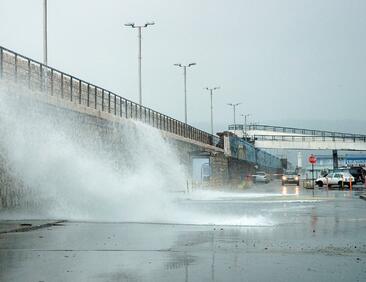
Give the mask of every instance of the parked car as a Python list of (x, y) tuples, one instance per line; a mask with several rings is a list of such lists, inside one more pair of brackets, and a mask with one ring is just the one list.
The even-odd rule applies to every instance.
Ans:
[(269, 183), (270, 181), (270, 177), (267, 173), (263, 172), (257, 172), (256, 174), (252, 175), (253, 181), (254, 183), (259, 182)]
[(289, 184), (294, 184), (298, 186), (300, 185), (300, 177), (296, 172), (292, 172), (288, 171), (289, 172), (285, 172), (282, 177), (282, 185)]
[(349, 187), (351, 182), (353, 183), (351, 184), (355, 184), (355, 178), (348, 172), (343, 172), (345, 171), (341, 172), (334, 172), (330, 173), (323, 177), (316, 179), (316, 183), (319, 187), (323, 187), (324, 185), (328, 185), (329, 188), (333, 185), (337, 185), (341, 188), (342, 184)]

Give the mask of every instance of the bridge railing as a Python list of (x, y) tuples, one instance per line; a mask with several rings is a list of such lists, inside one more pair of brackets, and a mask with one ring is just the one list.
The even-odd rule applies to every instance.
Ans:
[[(250, 124), (246, 126), (246, 130), (251, 131), (251, 130), (266, 131), (291, 134), (302, 135), (307, 135), (318, 136), (331, 137), (336, 136), (334, 137), (341, 135), (346, 137), (365, 137), (366, 135), (360, 134), (345, 133), (328, 131), (316, 130), (296, 128), (290, 127), (272, 126), (270, 125)], [(242, 124), (237, 124), (235, 125), (229, 125), (228, 129), (231, 130), (245, 130), (244, 125)]]
[[(304, 135), (320, 136), (329, 137), (337, 137), (341, 136), (346, 138), (361, 137), (361, 138), (366, 137), (366, 135), (360, 134), (345, 133), (329, 131), (317, 130), (305, 129), (289, 127), (273, 126), (269, 125), (251, 124), (247, 126), (247, 130), (271, 131), (274, 132), (291, 134)], [(243, 125), (238, 124), (236, 125), (231, 125), (230, 124), (229, 129), (233, 130), (235, 127), (238, 131), (243, 129)]]
[(98, 86), (46, 65), (10, 50), (0, 46), (0, 79), (6, 79), (25, 84), (29, 89), (42, 92), (52, 96), (56, 96), (74, 103), (112, 114), (112, 115), (143, 122), (161, 130), (166, 131), (193, 140), (222, 148), (224, 147), (219, 137), (208, 133), (149, 108), (122, 97), (110, 91)]
[(349, 142), (366, 142), (366, 136), (347, 136), (340, 134), (341, 135), (325, 136), (320, 136), (298, 135), (292, 135), (294, 136), (288, 135), (255, 135), (253, 136), (254, 140), (263, 141), (279, 141), (300, 142), (322, 141), (328, 141)]

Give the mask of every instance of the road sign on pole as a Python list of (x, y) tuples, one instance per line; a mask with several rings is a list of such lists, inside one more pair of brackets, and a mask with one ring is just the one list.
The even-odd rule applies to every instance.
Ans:
[(314, 164), (317, 162), (316, 156), (312, 154), (311, 154), (308, 159), (309, 163)]
[(314, 171), (314, 164), (316, 164), (317, 160), (315, 155), (311, 154), (308, 159), (309, 163), (311, 163), (312, 167), (312, 177), (313, 197), (314, 195), (315, 186)]

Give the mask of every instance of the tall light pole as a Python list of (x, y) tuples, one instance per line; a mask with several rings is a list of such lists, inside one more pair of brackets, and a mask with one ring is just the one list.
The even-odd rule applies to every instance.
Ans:
[(139, 48), (138, 57), (138, 65), (139, 83), (139, 104), (142, 105), (142, 83), (141, 66), (141, 59), (142, 61), (141, 52), (141, 41), (142, 37), (141, 36), (141, 32), (142, 28), (145, 28), (149, 26), (149, 25), (153, 25), (156, 23), (152, 22), (148, 22), (143, 25), (135, 25), (135, 23), (128, 23), (124, 25), (127, 26), (138, 29)]
[(173, 65), (180, 67), (183, 67), (184, 73), (184, 94), (185, 114), (185, 122), (187, 125), (187, 94), (186, 79), (187, 67), (190, 67), (196, 65), (196, 63), (189, 63), (188, 65), (176, 64)]
[(213, 91), (216, 90), (220, 89), (220, 87), (216, 87), (210, 88), (206, 87), (205, 89), (209, 91), (210, 91), (210, 98), (211, 114), (211, 133), (213, 136), (213, 97), (212, 99), (213, 95)]
[(44, 0), (43, 3), (43, 62), (46, 66), (48, 62), (47, 45), (47, 0)]
[(248, 117), (252, 114), (242, 114), (240, 115), (244, 117), (244, 131), (245, 137), (247, 134), (247, 129), (246, 131), (247, 127), (247, 117)]
[(233, 112), (234, 120), (233, 118), (234, 124), (234, 132), (236, 129), (236, 107), (242, 103), (238, 103), (232, 104), (234, 103), (229, 103), (226, 105), (232, 106), (233, 108)]

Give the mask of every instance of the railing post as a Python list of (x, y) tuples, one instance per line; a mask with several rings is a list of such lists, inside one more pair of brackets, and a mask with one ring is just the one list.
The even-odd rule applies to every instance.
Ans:
[(114, 115), (116, 115), (116, 96), (114, 93)]
[(97, 88), (98, 87), (94, 86), (94, 99), (95, 107), (93, 108), (97, 109)]
[(87, 104), (88, 108), (89, 106), (90, 100), (89, 102), (90, 96), (90, 85), (88, 82), (87, 87)]
[(79, 81), (79, 104), (81, 104), (82, 89), (82, 83), (80, 79)]
[(0, 47), (0, 79), (4, 78), (3, 77), (3, 49), (4, 48)]
[(17, 83), (18, 69), (18, 65), (17, 67), (18, 63), (17, 64), (18, 58), (16, 53), (15, 55), (15, 59), (14, 57), (15, 63), (14, 67), (15, 77), (14, 78)]
[(119, 97), (119, 107), (120, 117), (122, 117), (122, 99), (123, 98)]
[(111, 104), (110, 106), (111, 102), (111, 96), (110, 98), (111, 94), (112, 93), (108, 92), (108, 113), (110, 113), (110, 110), (111, 106), (110, 108)]
[(40, 90), (42, 93), (43, 89), (43, 75), (42, 64), (39, 65), (40, 75), (39, 73), (40, 81)]
[(125, 117), (128, 118), (128, 109), (127, 100), (124, 100), (125, 106)]
[(64, 98), (64, 76), (62, 72), (61, 75), (61, 98)]
[(28, 70), (28, 87), (30, 90), (31, 86), (31, 64), (29, 59), (27, 60)]
[(101, 108), (102, 106), (102, 111), (104, 111), (104, 89), (102, 89), (102, 103)]
[(70, 101), (73, 101), (73, 78), (71, 75), (70, 80)]
[(50, 84), (51, 90), (51, 96), (53, 96), (54, 89), (53, 88), (53, 82), (54, 72), (52, 68), (51, 70), (51, 80), (50, 78), (51, 82), (51, 86)]

